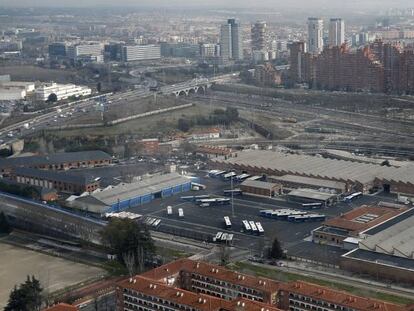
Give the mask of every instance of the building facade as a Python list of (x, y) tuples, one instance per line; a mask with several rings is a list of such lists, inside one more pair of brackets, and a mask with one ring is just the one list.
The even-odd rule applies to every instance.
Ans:
[(340, 46), (345, 43), (345, 25), (344, 21), (340, 18), (331, 18), (329, 22), (329, 36), (328, 40), (329, 46)]
[(225, 61), (230, 59), (235, 60), (243, 60), (243, 38), (241, 25), (234, 19), (229, 19), (226, 24), (222, 25), (220, 31), (220, 48), (221, 56)]
[(323, 43), (323, 19), (319, 18), (312, 17), (308, 19), (308, 49), (310, 53), (314, 54), (318, 54), (322, 52), (324, 44)]
[(35, 96), (36, 100), (43, 101), (48, 101), (50, 94), (55, 94), (58, 101), (66, 99), (73, 97), (88, 96), (92, 94), (92, 90), (88, 87), (84, 86), (80, 86), (72, 84), (63, 84), (52, 83), (48, 84), (44, 84), (35, 90)]
[(159, 59), (161, 58), (161, 49), (159, 45), (155, 45), (151, 44), (149, 45), (128, 45), (122, 46), (121, 53), (121, 60), (125, 62), (136, 61), (148, 60)]
[(251, 42), (252, 50), (255, 51), (261, 51), (267, 49), (267, 27), (266, 22), (262, 21), (260, 21), (252, 25), (251, 32)]

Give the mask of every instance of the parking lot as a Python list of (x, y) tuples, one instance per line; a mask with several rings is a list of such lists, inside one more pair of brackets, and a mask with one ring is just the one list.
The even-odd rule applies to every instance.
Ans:
[[(204, 175), (199, 175), (202, 184), (208, 187), (204, 190), (189, 192), (163, 199), (158, 199), (148, 204), (129, 210), (149, 217), (162, 219), (158, 230), (201, 240), (205, 240), (207, 235), (214, 236), (220, 231), (234, 234), (233, 246), (250, 250), (252, 255), (259, 255), (264, 246), (270, 246), (275, 236), (282, 242), (282, 246), (287, 250), (289, 255), (302, 257), (330, 263), (335, 262), (344, 251), (337, 248), (321, 245), (316, 245), (309, 241), (311, 231), (321, 225), (322, 222), (312, 222), (294, 223), (286, 221), (266, 218), (259, 216), (260, 210), (269, 209), (302, 209), (300, 204), (286, 202), (283, 197), (268, 198), (245, 195), (241, 196), (234, 196), (233, 201), (234, 215), (232, 215), (232, 204), (206, 207), (201, 207), (193, 202), (183, 201), (181, 196), (201, 195), (205, 194), (222, 196), (225, 189), (230, 189), (230, 181), (225, 181), (221, 179), (208, 177)], [(362, 204), (373, 203), (380, 200), (370, 195), (358, 199), (351, 204), (340, 203), (333, 207), (314, 210), (313, 213), (324, 214), (329, 218), (336, 216)], [(261, 223), (265, 232), (264, 237), (243, 232), (242, 225), (243, 220), (251, 220)], [(232, 223), (231, 229), (225, 230), (224, 216), (229, 216)], [(167, 215), (167, 206), (171, 206), (173, 211), (172, 215)], [(184, 217), (178, 217), (178, 208), (183, 209)]]

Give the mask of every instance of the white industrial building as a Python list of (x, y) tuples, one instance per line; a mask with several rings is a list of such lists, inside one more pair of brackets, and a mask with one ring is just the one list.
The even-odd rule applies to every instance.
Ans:
[(35, 89), (35, 84), (31, 82), (6, 81), (0, 81), (0, 100), (6, 100), (4, 101), (13, 100), (21, 100), (26, 98), (27, 93), (32, 93)]
[(122, 61), (126, 62), (147, 60), (160, 59), (161, 57), (161, 49), (160, 45), (124, 45), (126, 46), (122, 46), (121, 53), (121, 57)]
[(36, 100), (43, 101), (47, 101), (49, 97), (52, 93), (56, 94), (58, 101), (61, 100), (66, 99), (73, 96), (77, 97), (82, 96), (86, 96), (91, 95), (92, 91), (89, 87), (84, 86), (80, 86), (72, 84), (63, 84), (52, 83), (48, 84), (44, 84), (35, 90), (35, 96)]

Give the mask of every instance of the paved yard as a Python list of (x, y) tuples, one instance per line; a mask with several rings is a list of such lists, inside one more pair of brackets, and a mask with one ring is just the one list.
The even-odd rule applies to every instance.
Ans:
[(43, 288), (47, 288), (51, 292), (64, 288), (71, 285), (76, 284), (91, 278), (106, 274), (104, 270), (78, 263), (32, 251), (6, 244), (0, 242), (0, 309), (3, 309), (7, 302), (9, 294), (15, 284), (19, 284), (25, 281), (27, 275), (33, 275), (40, 280)]

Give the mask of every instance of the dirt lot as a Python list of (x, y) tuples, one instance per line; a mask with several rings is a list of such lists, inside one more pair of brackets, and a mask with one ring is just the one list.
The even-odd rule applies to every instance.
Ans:
[(7, 66), (1, 67), (0, 65), (0, 75), (10, 74), (12, 80), (29, 81), (37, 81), (46, 82), (53, 81), (61, 83), (67, 83), (75, 81), (75, 73), (70, 71), (63, 70), (47, 69), (39, 67), (31, 66)]
[(25, 281), (27, 275), (33, 275), (40, 280), (42, 287), (51, 292), (82, 282), (88, 279), (98, 277), (105, 274), (104, 270), (78, 263), (76, 263), (63, 259), (28, 250), (0, 242), (0, 310), (6, 305), (8, 298), (10, 292), (16, 284), (19, 284)]

